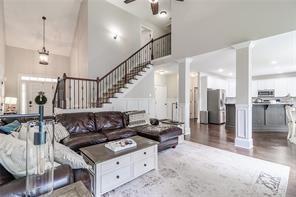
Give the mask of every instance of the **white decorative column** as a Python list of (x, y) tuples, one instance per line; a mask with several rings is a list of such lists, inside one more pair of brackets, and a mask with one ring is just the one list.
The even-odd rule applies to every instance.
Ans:
[(185, 135), (191, 134), (190, 133), (190, 65), (193, 59), (189, 58), (185, 58), (184, 60), (180, 61), (179, 60), (179, 64), (178, 68), (179, 72), (178, 78), (179, 84), (178, 90), (179, 88), (178, 95), (179, 115), (180, 119), (184, 122), (185, 132), (184, 130)]
[(252, 42), (245, 42), (233, 46), (236, 50), (236, 131), (235, 146), (247, 149), (253, 148), (252, 129), (252, 46)]

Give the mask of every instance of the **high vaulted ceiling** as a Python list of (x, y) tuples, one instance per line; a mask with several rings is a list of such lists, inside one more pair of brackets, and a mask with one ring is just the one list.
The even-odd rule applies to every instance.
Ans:
[(5, 20), (6, 44), (10, 46), (18, 47), (27, 49), (38, 50), (42, 49), (42, 16), (47, 16), (46, 27), (46, 47), (51, 53), (59, 55), (69, 56), (71, 49), (74, 36), (81, 0), (4, 0), (4, 14)]
[(127, 4), (123, 2), (125, 1), (123, 0), (105, 0), (108, 2), (132, 14), (140, 18), (150, 22), (161, 27), (165, 27), (169, 25), (170, 24), (171, 10), (171, 4), (170, 0), (159, 0), (159, 11), (163, 10), (167, 10), (168, 16), (163, 18), (158, 15), (153, 15), (151, 9), (149, 0), (137, 0)]

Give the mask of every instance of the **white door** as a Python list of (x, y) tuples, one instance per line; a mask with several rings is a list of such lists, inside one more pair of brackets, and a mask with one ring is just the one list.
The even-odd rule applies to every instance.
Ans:
[(164, 119), (168, 118), (167, 113), (167, 87), (165, 86), (155, 86), (155, 90), (156, 108), (156, 114), (158, 119)]
[(22, 98), (24, 98), (23, 102), (25, 106), (26, 113), (38, 113), (38, 106), (35, 102), (35, 98), (38, 94), (40, 91), (44, 92), (46, 97), (47, 97), (47, 102), (44, 107), (44, 116), (48, 116), (52, 115), (52, 102), (56, 86), (56, 83), (45, 82), (41, 82), (25, 81), (27, 82), (23, 82), (22, 88), (26, 88), (26, 91), (22, 91), (22, 94), (26, 94), (27, 95), (22, 95)]
[(150, 42), (153, 37), (153, 31), (150, 29), (146, 27), (142, 26), (141, 27), (140, 33), (141, 35), (140, 34), (141, 40), (141, 47), (145, 45), (149, 42)]

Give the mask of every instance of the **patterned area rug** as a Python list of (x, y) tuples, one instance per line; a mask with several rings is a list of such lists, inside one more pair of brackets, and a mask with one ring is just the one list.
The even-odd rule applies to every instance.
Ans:
[(159, 169), (150, 172), (104, 195), (106, 197), (246, 197), (262, 197), (266, 196), (273, 197), (284, 197), (287, 189), (289, 173), (289, 167), (233, 153), (191, 142), (187, 142), (178, 145), (176, 149), (170, 149), (159, 153)]

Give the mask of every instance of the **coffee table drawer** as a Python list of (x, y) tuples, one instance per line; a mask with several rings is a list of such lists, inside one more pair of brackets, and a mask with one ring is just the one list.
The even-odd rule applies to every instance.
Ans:
[(126, 155), (126, 156), (119, 157), (105, 162), (103, 163), (101, 168), (102, 170), (102, 174), (108, 173), (109, 171), (113, 171), (117, 169), (121, 168), (127, 165), (130, 165), (131, 161), (131, 159), (130, 155)]
[(154, 147), (148, 147), (150, 148), (143, 149), (136, 152), (135, 152), (134, 156), (136, 161), (137, 160), (141, 160), (150, 156), (154, 154)]
[(121, 168), (117, 170), (107, 174), (103, 175), (101, 179), (102, 187), (102, 192), (104, 193), (113, 189), (130, 179), (132, 174), (131, 172), (131, 168), (130, 166), (126, 166), (128, 167)]
[(145, 159), (135, 162), (134, 167), (134, 173), (135, 177), (139, 176), (155, 168), (155, 163), (154, 156), (150, 156), (152, 157), (149, 157)]

